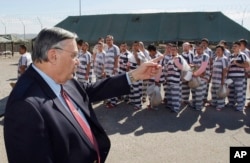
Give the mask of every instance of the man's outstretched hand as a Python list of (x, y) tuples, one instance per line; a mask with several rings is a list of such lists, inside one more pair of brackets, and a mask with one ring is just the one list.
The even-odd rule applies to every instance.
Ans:
[(131, 72), (132, 75), (135, 80), (142, 80), (149, 79), (156, 76), (157, 74), (158, 76), (160, 72), (161, 74), (162, 66), (158, 63), (162, 58), (163, 60), (163, 56), (159, 56), (161, 57), (158, 57), (147, 62), (143, 63), (136, 69)]

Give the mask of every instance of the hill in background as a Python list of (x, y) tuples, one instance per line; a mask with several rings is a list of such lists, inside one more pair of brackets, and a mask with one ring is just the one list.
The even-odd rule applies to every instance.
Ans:
[[(34, 38), (38, 35), (37, 34), (29, 33), (27, 34), (25, 34), (25, 38), (25, 39), (29, 40)], [(14, 35), (18, 37), (19, 38), (23, 39), (24, 37), (24, 35), (23, 34), (19, 34), (13, 33), (11, 34)]]

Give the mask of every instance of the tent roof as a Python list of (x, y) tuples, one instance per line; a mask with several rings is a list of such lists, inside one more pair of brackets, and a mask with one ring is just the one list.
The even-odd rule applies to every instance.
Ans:
[(104, 37), (109, 34), (113, 35), (116, 42), (132, 42), (136, 40), (147, 42), (157, 42), (180, 41), (198, 41), (205, 37), (209, 39), (209, 41), (216, 42), (223, 40), (230, 42), (243, 38), (250, 40), (250, 33), (249, 31), (230, 19), (220, 12), (185, 12), (181, 13), (161, 13), (139, 14), (120, 14), (98, 15), (74, 16), (70, 16), (55, 26), (61, 27), (70, 31), (77, 33), (78, 37), (91, 43), (96, 43), (99, 37)]
[(0, 36), (0, 43), (7, 43), (11, 42), (11, 41), (5, 38)]
[(0, 37), (2, 37), (9, 40), (9, 42), (17, 43), (26, 42), (24, 40), (14, 35), (8, 34), (6, 35), (0, 35)]

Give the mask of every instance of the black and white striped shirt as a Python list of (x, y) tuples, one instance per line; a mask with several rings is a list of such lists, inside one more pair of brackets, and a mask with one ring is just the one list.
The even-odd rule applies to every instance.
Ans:
[(119, 54), (120, 53), (119, 48), (115, 45), (111, 46), (113, 47), (108, 48), (105, 50), (106, 54), (105, 59), (105, 71), (107, 76), (111, 76), (114, 74), (112, 74), (114, 70), (115, 59)]
[(242, 64), (242, 63), (246, 62), (247, 58), (245, 57), (247, 57), (244, 53), (240, 52), (238, 55), (232, 54), (230, 57), (230, 63), (228, 73), (228, 78), (244, 78), (245, 76), (245, 68), (240, 67), (232, 63), (235, 61), (238, 63)]
[(98, 52), (97, 51), (95, 60), (94, 65), (94, 72), (97, 78), (101, 78), (102, 76), (103, 70), (104, 72), (105, 60), (105, 53), (104, 51), (102, 52)]
[(228, 68), (228, 61), (227, 57), (223, 55), (222, 57), (216, 57), (213, 63), (212, 76), (212, 83), (219, 84), (221, 84), (222, 77), (223, 71), (225, 68)]
[(167, 84), (180, 84), (181, 82), (181, 70), (175, 65), (174, 61), (176, 58), (181, 65), (182, 63), (181, 58), (179, 57), (175, 57), (168, 61), (166, 68), (167, 73), (166, 74), (166, 80)]

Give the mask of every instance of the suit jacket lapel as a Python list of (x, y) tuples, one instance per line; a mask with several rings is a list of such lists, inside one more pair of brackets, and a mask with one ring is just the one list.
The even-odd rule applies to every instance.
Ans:
[[(71, 113), (66, 110), (66, 109), (69, 109), (64, 107), (64, 106), (59, 99), (52, 90), (42, 77), (36, 72), (32, 66), (29, 66), (29, 68), (26, 73), (30, 73), (39, 84), (42, 88), (44, 90), (44, 94), (46, 94), (47, 95), (49, 99), (53, 100), (54, 103), (56, 107), (53, 107), (53, 109), (58, 109), (72, 125), (77, 131), (80, 134), (84, 141), (86, 141), (93, 150), (94, 148), (92, 144), (86, 134), (85, 134), (80, 126)], [(78, 104), (80, 99), (75, 98), (73, 99), (77, 99), (77, 104), (80, 106), (84, 106)], [(70, 95), (72, 97), (75, 97), (71, 95), (73, 94), (71, 92)], [(78, 93), (76, 97), (80, 97), (82, 96), (78, 96)], [(67, 90), (66, 92), (68, 92)], [(49, 109), (51, 109), (50, 107)]]
[(76, 88), (71, 85), (68, 85), (68, 84), (64, 86), (65, 91), (66, 91), (72, 100), (74, 100), (74, 101), (80, 108), (83, 112), (85, 116), (88, 116), (86, 117), (90, 118), (90, 113), (89, 109), (88, 104), (87, 102), (83, 100), (82, 96), (78, 90), (76, 90)]

